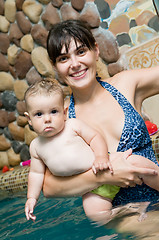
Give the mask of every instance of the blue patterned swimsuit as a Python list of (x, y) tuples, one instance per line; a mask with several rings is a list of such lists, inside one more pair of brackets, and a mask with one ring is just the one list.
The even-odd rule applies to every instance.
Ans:
[[(122, 152), (132, 148), (134, 154), (143, 156), (149, 159), (155, 163), (155, 164), (159, 165), (155, 157), (154, 152), (152, 147), (152, 143), (150, 138), (145, 124), (142, 118), (138, 112), (134, 108), (126, 98), (114, 87), (108, 83), (100, 81), (100, 78), (97, 78), (97, 80), (101, 85), (104, 88), (111, 93), (111, 94), (116, 100), (119, 104), (123, 110), (125, 117), (124, 127), (122, 133), (119, 144), (117, 150), (118, 152)], [(159, 192), (155, 190), (144, 184), (135, 187), (121, 188), (115, 197), (113, 201), (113, 206), (122, 205), (132, 202), (142, 202), (146, 201), (155, 202), (159, 199)], [(73, 94), (70, 99), (69, 114), (69, 118), (76, 118)]]

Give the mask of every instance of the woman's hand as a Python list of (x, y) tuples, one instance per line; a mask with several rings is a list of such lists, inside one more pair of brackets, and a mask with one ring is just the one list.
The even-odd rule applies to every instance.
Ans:
[(137, 184), (140, 185), (143, 183), (142, 179), (144, 175), (157, 175), (157, 173), (155, 170), (146, 168), (139, 168), (132, 165), (127, 159), (132, 153), (132, 150), (130, 149), (124, 152), (118, 152), (110, 154), (109, 159), (113, 167), (113, 173), (112, 177), (110, 174), (110, 182), (107, 181), (108, 184), (112, 184), (112, 182), (114, 182), (113, 184), (122, 187), (129, 187), (127, 186), (133, 187)]
[(127, 160), (128, 156), (132, 155), (132, 150), (130, 149), (125, 152), (118, 152), (110, 154), (109, 158), (113, 168), (113, 175), (110, 170), (100, 171), (96, 176), (91, 169), (84, 173), (69, 177), (57, 177), (52, 175), (48, 169), (46, 170), (43, 187), (43, 192), (46, 197), (66, 197), (77, 196), (82, 195), (104, 184), (116, 185), (121, 187), (134, 186), (137, 184), (142, 184), (142, 177), (145, 175), (153, 175), (151, 176), (158, 174), (154, 170), (146, 168), (138, 168), (130, 164)]

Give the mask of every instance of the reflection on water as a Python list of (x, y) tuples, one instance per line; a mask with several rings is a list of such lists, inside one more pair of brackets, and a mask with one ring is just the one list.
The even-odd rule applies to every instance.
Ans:
[(31, 221), (27, 221), (24, 214), (24, 205), (27, 198), (21, 197), (7, 198), (0, 201), (0, 214), (1, 218), (0, 229), (0, 240), (8, 239), (25, 240), (25, 239), (34, 240), (47, 240), (52, 239), (57, 240), (66, 239), (92, 240), (102, 240), (117, 239), (119, 240), (136, 239), (154, 240), (159, 239), (159, 203), (151, 207), (151, 211), (149, 211), (145, 220), (141, 222), (138, 221), (139, 213), (121, 212), (117, 217), (107, 224), (103, 226), (98, 226), (87, 219), (83, 211), (81, 198), (50, 199), (47, 199), (42, 196), (40, 196), (35, 212), (37, 219), (35, 223)]

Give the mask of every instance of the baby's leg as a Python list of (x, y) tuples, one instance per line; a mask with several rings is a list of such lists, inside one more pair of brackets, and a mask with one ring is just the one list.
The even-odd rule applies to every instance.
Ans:
[(115, 214), (119, 212), (119, 209), (117, 208), (112, 210), (112, 200), (107, 198), (105, 198), (96, 194), (90, 193), (85, 193), (87, 194), (83, 195), (83, 207), (86, 214), (91, 220), (99, 223), (103, 223), (105, 224), (111, 220), (115, 215)]
[(159, 191), (159, 168), (155, 163), (146, 158), (142, 156), (136, 155), (132, 155), (128, 157), (128, 162), (129, 160), (131, 164), (137, 167), (139, 167), (144, 168), (142, 167), (154, 169), (158, 174), (156, 175), (150, 176), (146, 175), (140, 176), (143, 180), (144, 183), (154, 189), (158, 191)]

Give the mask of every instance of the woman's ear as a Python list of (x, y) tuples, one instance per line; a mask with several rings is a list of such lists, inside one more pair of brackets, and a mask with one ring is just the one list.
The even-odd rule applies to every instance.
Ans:
[(95, 49), (96, 57), (96, 61), (98, 61), (99, 57), (99, 47), (97, 43), (95, 43)]
[(29, 124), (32, 126), (31, 120), (28, 112), (24, 112), (24, 114), (27, 119)]

